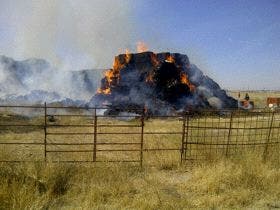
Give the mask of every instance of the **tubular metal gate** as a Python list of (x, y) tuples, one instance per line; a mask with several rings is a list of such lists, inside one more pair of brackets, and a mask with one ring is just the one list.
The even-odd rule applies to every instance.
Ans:
[(280, 141), (280, 115), (279, 111), (271, 111), (257, 110), (253, 111), (235, 110), (224, 110), (219, 112), (207, 111), (206, 110), (198, 116), (193, 115), (190, 113), (185, 116), (184, 121), (184, 125), (182, 149), (182, 160), (196, 161), (208, 159), (219, 158), (222, 156), (238, 156), (245, 152), (256, 152), (260, 155), (262, 155), (265, 161), (268, 157), (278, 158), (278, 162), (280, 149), (279, 145)]
[(229, 157), (237, 157), (243, 153), (249, 151), (256, 152), (264, 158), (275, 158), (279, 161), (279, 149), (280, 111), (265, 110), (244, 111), (240, 110), (203, 110), (187, 112), (178, 116), (153, 116), (149, 118), (145, 115), (144, 110), (136, 111), (141, 115), (134, 115), (129, 112), (124, 112), (120, 114), (107, 116), (103, 114), (105, 108), (71, 107), (62, 107), (46, 106), (0, 106), (0, 162), (31, 161), (72, 162), (136, 162), (142, 166), (144, 162), (150, 164), (161, 162), (192, 162), (196, 161), (218, 159), (224, 156)]

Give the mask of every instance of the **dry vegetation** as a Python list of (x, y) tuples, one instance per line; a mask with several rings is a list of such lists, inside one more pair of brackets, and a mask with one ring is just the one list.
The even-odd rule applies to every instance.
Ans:
[(253, 154), (250, 154), (240, 160), (223, 160), (213, 163), (203, 164), (190, 169), (183, 166), (161, 167), (144, 168), (134, 167), (128, 164), (120, 165), (115, 164), (97, 165), (77, 164), (31, 163), (12, 164), (4, 163), (0, 164), (0, 209), (190, 209), (194, 208), (203, 209), (269, 209), (280, 208), (280, 168), (269, 162), (263, 163), (261, 159)]
[[(274, 157), (264, 162), (259, 150), (242, 149), (242, 152), (237, 152), (228, 158), (218, 156), (214, 161), (204, 161), (194, 165), (180, 164), (180, 152), (172, 151), (167, 153), (155, 152), (144, 153), (144, 167), (140, 168), (138, 163), (56, 163), (37, 161), (19, 163), (0, 163), (0, 209), (275, 209), (280, 208), (280, 178), (279, 147), (277, 147)], [(43, 146), (30, 146), (0, 145), (0, 159), (29, 160), (43, 160)], [(2, 127), (0, 134), (0, 140), (36, 142), (41, 142), (43, 138), (42, 128), (20, 128)], [(172, 148), (181, 146), (181, 135), (154, 135), (146, 137), (144, 147), (149, 148)], [(157, 120), (148, 120), (145, 128), (147, 132), (152, 131), (180, 131), (182, 122), (177, 119)], [(0, 123), (6, 122), (29, 123), (41, 123), (43, 119), (36, 117), (29, 118), (17, 115), (13, 116), (2, 110), (0, 118)], [(81, 154), (77, 153), (63, 154), (49, 153), (48, 160), (62, 159), (64, 158), (76, 160), (91, 160), (92, 153)], [(57, 136), (48, 136), (50, 142), (92, 142), (92, 136), (69, 136), (65, 135), (62, 139)], [(117, 156), (123, 158), (139, 158), (139, 153), (122, 154), (98, 153), (99, 160), (107, 160)], [(139, 136), (104, 135), (102, 138), (108, 141), (139, 141)], [(90, 123), (91, 119), (87, 118), (83, 119), (73, 117), (68, 119), (58, 118), (59, 123)], [(115, 124), (119, 123), (136, 124), (137, 120), (127, 121), (108, 121), (104, 119), (98, 123)], [(90, 132), (93, 128), (66, 128), (72, 132)], [(57, 149), (63, 149), (63, 146), (49, 146), (48, 150)], [(79, 149), (92, 149), (92, 145), (79, 146)], [(48, 132), (60, 132), (62, 128), (53, 128)], [(106, 131), (114, 131), (117, 129), (108, 127)], [(137, 127), (130, 130), (130, 132), (136, 132)], [(252, 141), (250, 137), (241, 141)], [(108, 148), (108, 146), (100, 146), (99, 149)], [(106, 128), (100, 128), (101, 133)], [(134, 144), (131, 148), (138, 148)], [(68, 145), (67, 149), (72, 149)]]
[(229, 91), (228, 94), (235, 98), (238, 98), (238, 93), (240, 92), (241, 99), (243, 99), (244, 98), (246, 93), (248, 93), (250, 97), (250, 100), (254, 101), (256, 109), (257, 108), (261, 108), (266, 107), (266, 101), (267, 97), (280, 97), (280, 91)]

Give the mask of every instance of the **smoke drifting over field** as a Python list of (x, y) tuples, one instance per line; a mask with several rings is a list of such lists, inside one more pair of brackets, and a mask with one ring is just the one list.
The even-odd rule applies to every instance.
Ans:
[(4, 99), (3, 103), (24, 103), (28, 102), (31, 103), (60, 101), (66, 98), (76, 100), (80, 99), (87, 100), (92, 96), (98, 87), (100, 78), (102, 74), (102, 70), (96, 70), (92, 69), (76, 71), (60, 71), (50, 65), (47, 61), (40, 59), (30, 59), (22, 61), (16, 61), (10, 57), (0, 56), (0, 98)]
[[(46, 59), (59, 68), (67, 69), (96, 68), (103, 68), (111, 65), (112, 59), (117, 52), (132, 44), (135, 45), (135, 40), (132, 40), (133, 31), (133, 25), (130, 20), (131, 2), (123, 0), (114, 1), (108, 0), (84, 0), (80, 1), (68, 0), (50, 0), (46, 1), (42, 0), (33, 0), (27, 1), (13, 0), (0, 3), (0, 21), (4, 23), (6, 28), (3, 29), (3, 37), (5, 37), (10, 45), (5, 47), (9, 52), (0, 52), (2, 54), (18, 59), (29, 58), (34, 57)], [(13, 31), (13, 34), (5, 34), (5, 31)]]
[[(5, 23), (4, 30), (3, 37), (1, 36), (0, 48), (1, 50), (2, 38), (4, 37), (9, 44), (3, 47), (6, 51), (0, 53), (11, 57), (17, 60), (28, 59), (21, 62), (12, 59), (4, 56), (0, 57), (0, 97), (13, 101), (24, 100), (34, 102), (34, 98), (40, 101), (61, 100), (67, 98), (89, 100), (95, 93), (100, 80), (100, 72), (88, 71), (83, 71), (71, 72), (70, 70), (101, 68), (109, 67), (115, 55), (123, 53), (124, 48), (134, 48), (135, 44), (138, 40), (137, 31), (134, 27), (133, 16), (133, 7), (135, 3), (131, 1), (123, 0), (114, 1), (110, 0), (84, 0), (80, 1), (70, 0), (51, 0), (47, 1), (41, 0), (31, 0), (27, 2), (19, 0), (14, 0), (0, 3), (0, 23)], [(140, 51), (147, 51), (148, 47), (143, 43), (139, 42), (138, 46)], [(30, 58), (43, 58), (50, 62), (52, 65), (41, 59), (29, 59)], [(208, 92), (198, 87), (197, 92)], [(162, 47), (171, 46), (167, 43), (162, 43)], [(2, 31), (3, 24), (0, 24), (0, 30)], [(219, 105), (215, 100), (207, 102), (212, 102)], [(160, 36), (156, 42), (160, 42)], [(143, 35), (144, 30), (140, 31)]]
[[(136, 42), (130, 37), (133, 33), (133, 27), (129, 20), (131, 3), (124, 0), (117, 1), (103, 0), (84, 0), (80, 1), (68, 0), (63, 0), (59, 1), (53, 0), (46, 1), (42, 0), (32, 0), (28, 1), (14, 0), (0, 2), (0, 74), (0, 97), (6, 99), (10, 102), (17, 101), (25, 101), (31, 99), (51, 101), (55, 99), (63, 100), (65, 98), (89, 100), (95, 92), (99, 83), (102, 71), (96, 71), (96, 69), (104, 68), (110, 66), (114, 56), (119, 51), (130, 44)], [(39, 90), (39, 92), (34, 92), (34, 90)]]
[(106, 102), (110, 102), (114, 106), (126, 106), (138, 108), (144, 107), (148, 108), (150, 112), (155, 113), (159, 110), (164, 110), (168, 113), (185, 108), (232, 108), (236, 107), (236, 101), (232, 98), (227, 96), (226, 92), (216, 83), (210, 78), (203, 74), (201, 70), (194, 65), (190, 64), (188, 57), (186, 55), (175, 53), (163, 53), (144, 52), (135, 54), (121, 54), (115, 57), (113, 68), (105, 71), (105, 77), (101, 80), (103, 71), (91, 69), (76, 71), (60, 71), (53, 67), (46, 61), (42, 59), (30, 59), (22, 61), (16, 61), (10, 57), (0, 56), (0, 104), (25, 104), (61, 102), (65, 105), (75, 106), (86, 105), (92, 106), (97, 105), (101, 106)]

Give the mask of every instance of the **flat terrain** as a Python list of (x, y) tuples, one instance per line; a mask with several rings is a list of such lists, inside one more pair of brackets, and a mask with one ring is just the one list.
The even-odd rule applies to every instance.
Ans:
[[(44, 129), (44, 116), (36, 115), (34, 109), (32, 117), (15, 114), (9, 108), (9, 112), (2, 112), (1, 117), (0, 143), (1, 147), (0, 160), (27, 161), (68, 161), (105, 162), (118, 161), (133, 162), (137, 165), (142, 160), (143, 164), (152, 165), (165, 163), (174, 164), (180, 163), (182, 155), (186, 162), (219, 159), (225, 156), (235, 156), (244, 152), (253, 151), (263, 155), (267, 149), (270, 156), (276, 157), (280, 132), (280, 112), (276, 112), (272, 115), (272, 111), (254, 112), (239, 111), (232, 113), (228, 111), (218, 112), (209, 112), (191, 115), (186, 118), (181, 117), (155, 118), (145, 119), (142, 133), (141, 118), (111, 117), (98, 116), (96, 126), (94, 122), (94, 117), (86, 111), (71, 111), (66, 113), (53, 115), (53, 121), (47, 116), (46, 133)], [(184, 135), (183, 145), (181, 139)], [(184, 151), (181, 155), (182, 145)]]
[[(280, 208), (280, 179), (279, 142), (279, 133), (280, 113), (273, 115), (274, 122), (270, 124), (272, 117), (271, 112), (250, 114), (241, 112), (231, 117), (228, 113), (215, 113), (211, 115), (199, 116), (192, 116), (189, 120), (187, 151), (182, 155), (186, 158), (181, 165), (182, 129), (183, 117), (149, 119), (145, 120), (143, 143), (143, 168), (139, 167), (139, 162), (110, 163), (115, 160), (139, 161), (141, 157), (141, 118), (134, 119), (125, 117), (112, 119), (102, 117), (98, 118), (96, 160), (105, 162), (92, 163), (94, 146), (93, 142), (94, 120), (92, 113), (81, 113), (87, 116), (71, 116), (79, 113), (73, 110), (66, 113), (57, 113), (50, 111), (50, 115), (54, 115), (54, 120), (47, 118), (47, 163), (44, 162), (44, 110), (30, 110), (8, 109), (2, 108), (0, 115), (0, 143), (30, 143), (21, 145), (11, 144), (0, 144), (0, 160), (30, 161), (21, 163), (0, 162), (0, 209), (275, 209)], [(263, 107), (267, 96), (279, 96), (279, 92), (270, 93), (256, 92), (248, 93), (258, 107)], [(270, 141), (267, 158), (265, 162), (263, 156), (268, 136)], [(81, 163), (53, 163), (49, 161), (90, 161)], [(12, 125), (30, 125), (28, 126), (10, 126)], [(154, 149), (171, 149), (165, 151)]]
[(244, 98), (246, 93), (248, 93), (250, 97), (250, 100), (254, 101), (256, 109), (257, 108), (262, 108), (266, 107), (266, 99), (269, 97), (280, 97), (280, 91), (228, 91), (228, 94), (237, 99), (238, 99), (238, 93), (240, 93), (240, 98), (242, 99)]

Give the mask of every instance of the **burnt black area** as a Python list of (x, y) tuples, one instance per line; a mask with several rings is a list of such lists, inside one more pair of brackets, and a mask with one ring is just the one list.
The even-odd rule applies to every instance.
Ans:
[[(141, 114), (145, 106), (146, 112), (152, 115), (162, 115), (173, 114), (185, 110), (210, 109), (237, 108), (237, 101), (233, 98), (227, 95), (226, 91), (221, 88), (216, 82), (207, 76), (197, 67), (189, 62), (187, 55), (166, 52), (162, 53), (145, 52), (143, 53), (132, 54), (128, 63), (126, 60), (126, 55), (122, 54), (115, 57), (116, 63), (120, 64), (121, 69), (112, 69), (119, 73), (116, 78), (111, 77), (109, 81), (106, 77), (101, 80), (101, 89), (106, 90), (108, 87), (111, 90), (109, 94), (97, 93), (88, 104), (92, 106), (103, 106), (104, 103), (109, 108), (106, 114), (110, 115), (118, 113), (129, 109), (129, 112), (139, 113), (133, 109), (139, 109)], [(194, 88), (191, 91), (189, 85), (182, 83), (181, 78), (184, 73)], [(175, 62), (169, 62), (165, 60), (171, 56)]]
[(156, 71), (154, 76), (155, 86), (155, 91), (158, 95), (159, 98), (173, 104), (178, 102), (182, 97), (190, 96), (191, 94), (190, 88), (187, 84), (183, 84), (181, 81), (181, 74), (182, 70), (173, 63), (167, 62), (163, 62), (163, 63), (160, 68)]

